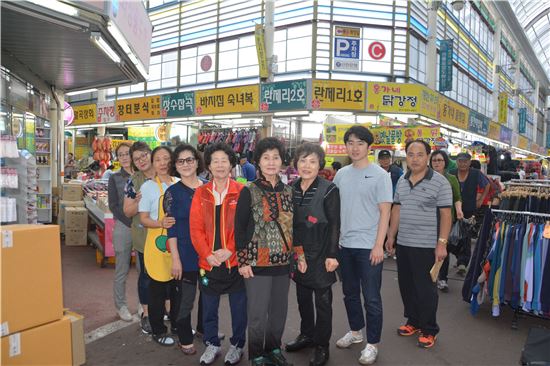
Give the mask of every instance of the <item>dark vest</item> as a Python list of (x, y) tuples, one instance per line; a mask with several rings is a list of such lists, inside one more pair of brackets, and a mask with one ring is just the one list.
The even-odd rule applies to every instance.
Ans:
[[(470, 168), (467, 179), (461, 187), (462, 209), (464, 213), (473, 213), (476, 209), (476, 205), (477, 189), (479, 178), (480, 170)], [(458, 170), (453, 173), (458, 179)]]

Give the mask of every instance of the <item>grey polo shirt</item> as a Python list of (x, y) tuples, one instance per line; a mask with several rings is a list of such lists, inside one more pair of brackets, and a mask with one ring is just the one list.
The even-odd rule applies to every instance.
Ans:
[(443, 176), (429, 168), (426, 175), (418, 182), (413, 186), (409, 179), (411, 173), (410, 171), (399, 179), (394, 198), (394, 203), (400, 205), (400, 214), (397, 240), (397, 244), (410, 247), (425, 248), (435, 248), (438, 238), (439, 232), (439, 208), (450, 208), (452, 204), (452, 189), (447, 179)]

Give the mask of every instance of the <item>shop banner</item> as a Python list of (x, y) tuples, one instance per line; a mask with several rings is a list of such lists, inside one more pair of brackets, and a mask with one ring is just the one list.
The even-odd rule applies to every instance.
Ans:
[(418, 113), (421, 95), (422, 86), (417, 84), (393, 83), (368, 82), (367, 86), (368, 90), (367, 106), (367, 110), (373, 112), (406, 113)]
[(417, 139), (421, 139), (429, 143), (433, 147), (437, 145), (436, 142), (440, 136), (440, 126), (418, 126), (398, 126), (376, 127), (372, 127), (370, 130), (374, 137), (374, 142), (371, 148), (374, 149), (395, 149), (396, 145), (400, 145), (400, 148), (404, 148), (407, 142)]
[(440, 94), (426, 87), (422, 86), (420, 104), (419, 114), (436, 120), (438, 116), (439, 100)]
[(512, 130), (505, 126), (500, 126), (500, 138), (499, 140), (503, 143), (507, 144), (511, 144), (512, 140)]
[(526, 132), (527, 112), (527, 108), (519, 108), (519, 113), (518, 111), (519, 119), (518, 132), (521, 134)]
[(511, 143), (512, 147), (519, 147), (519, 134), (515, 132), (512, 132)]
[(131, 121), (153, 119), (159, 119), (161, 106), (160, 100), (160, 96), (153, 96), (149, 97), (135, 98), (130, 99), (118, 100), (116, 102), (117, 115), (116, 116), (117, 121)]
[(89, 104), (85, 105), (72, 106), (74, 114), (74, 119), (71, 125), (72, 126), (97, 123), (96, 104)]
[(546, 143), (546, 148), (549, 149), (550, 149), (550, 128), (547, 128)]
[(469, 121), (468, 130), (480, 135), (485, 136), (488, 134), (490, 120), (483, 115), (473, 110), (470, 110), (469, 117)]
[(210, 115), (236, 113), (247, 113), (259, 111), (259, 85), (245, 85), (236, 87), (212, 89), (208, 90), (199, 90), (195, 92), (195, 107), (197, 116), (204, 115)]
[(539, 145), (534, 142), (532, 142), (530, 147), (530, 151), (535, 152), (533, 153), (538, 153), (539, 151)]
[[(28, 151), (32, 154), (34, 154), (36, 150), (35, 137), (35, 117), (29, 117), (27, 114), (25, 117), (25, 146)], [(42, 140), (38, 142), (47, 142), (46, 140)]]
[(439, 114), (437, 120), (445, 124), (464, 130), (468, 130), (469, 113), (469, 109), (454, 101), (449, 98), (439, 95)]
[(507, 122), (508, 106), (508, 93), (502, 91), (499, 95), (498, 99), (499, 103), (498, 116), (498, 123), (502, 124), (506, 124)]
[(294, 81), (286, 81), (261, 84), (260, 109), (263, 112), (289, 111), (296, 110), (303, 110), (307, 109), (308, 101), (308, 80), (296, 80)]
[(493, 122), (490, 122), (489, 127), (488, 136), (489, 138), (497, 141), (500, 140), (500, 127), (502, 127), (498, 124)]
[(529, 140), (524, 136), (519, 135), (518, 142), (518, 143), (517, 147), (521, 149), (528, 150), (529, 150)]
[(315, 110), (349, 110), (364, 111), (366, 99), (366, 91), (365, 82), (330, 80), (320, 80), (316, 79), (312, 81), (312, 96), (311, 107)]
[(98, 123), (102, 123), (103, 124), (116, 122), (117, 118), (115, 103), (114, 101), (109, 101), (105, 102), (97, 102), (97, 119)]
[(360, 71), (361, 54), (361, 28), (355, 27), (334, 26), (334, 52), (333, 56), (334, 60), (333, 69), (337, 70)]
[(259, 67), (259, 76), (264, 79), (269, 77), (267, 56), (266, 53), (265, 40), (264, 29), (261, 24), (255, 24), (255, 42), (256, 48)]
[(347, 150), (345, 145), (341, 144), (328, 144), (325, 150), (326, 155), (339, 156), (346, 156), (347, 154)]
[(330, 124), (326, 123), (324, 126), (324, 140), (330, 144), (344, 145), (344, 135), (348, 129), (353, 126), (360, 125), (370, 129), (370, 123), (362, 124)]
[(154, 126), (129, 126), (128, 129), (128, 139), (134, 141), (141, 141), (146, 143), (153, 149), (160, 145), (155, 135), (156, 127)]
[(439, 92), (452, 91), (453, 75), (452, 69), (453, 59), (453, 39), (449, 39), (445, 40), (440, 40), (440, 54), (439, 77)]
[(193, 91), (189, 92), (183, 92), (161, 95), (162, 104), (161, 117), (165, 118), (184, 117), (194, 116), (195, 106), (195, 95)]

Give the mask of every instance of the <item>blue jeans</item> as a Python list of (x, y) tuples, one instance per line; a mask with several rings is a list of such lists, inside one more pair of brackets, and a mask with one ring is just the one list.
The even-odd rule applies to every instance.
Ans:
[[(243, 349), (246, 340), (247, 318), (247, 301), (246, 288), (229, 294), (229, 298), (232, 324), (232, 336), (230, 339), (231, 344)], [(218, 315), (220, 295), (210, 295), (202, 292), (203, 320), (204, 335), (203, 338), (205, 344), (211, 344), (217, 347), (221, 345), (218, 335)]]
[(381, 285), (383, 264), (381, 263), (375, 266), (371, 266), (370, 257), (371, 250), (367, 249), (341, 248), (339, 253), (344, 295), (344, 301), (351, 330), (358, 331), (365, 327), (365, 316), (361, 305), (361, 289), (363, 294), (367, 328), (367, 342), (371, 344), (376, 344), (380, 342), (383, 318), (383, 313), (381, 293)]

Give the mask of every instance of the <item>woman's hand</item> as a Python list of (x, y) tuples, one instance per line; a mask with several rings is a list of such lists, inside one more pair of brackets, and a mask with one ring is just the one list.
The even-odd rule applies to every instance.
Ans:
[(457, 209), (456, 212), (456, 216), (458, 220), (460, 220), (464, 219), (464, 214), (462, 210), (461, 209)]
[(178, 260), (173, 260), (172, 263), (172, 275), (175, 280), (181, 280), (182, 276), (182, 266), (180, 261)]
[(305, 259), (299, 259), (297, 264), (297, 268), (300, 273), (305, 273), (307, 270), (307, 263)]
[(174, 217), (166, 216), (161, 220), (161, 227), (167, 229), (171, 228), (175, 223), (175, 219)]
[(239, 273), (246, 279), (254, 277), (253, 270), (252, 272), (252, 268), (249, 264), (248, 266), (244, 266), (239, 268)]
[(327, 273), (328, 272), (334, 272), (337, 268), (339, 265), (338, 261), (334, 258), (327, 258), (325, 261), (325, 265)]
[(221, 263), (215, 255), (212, 254), (207, 257), (206, 258), (206, 259), (210, 266), (215, 267), (217, 267), (221, 265)]

